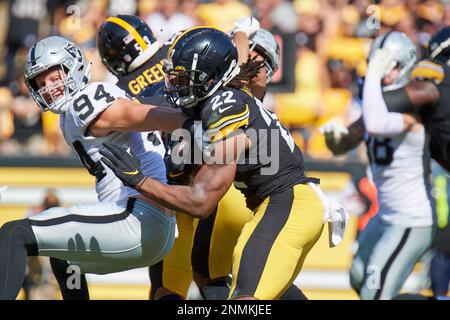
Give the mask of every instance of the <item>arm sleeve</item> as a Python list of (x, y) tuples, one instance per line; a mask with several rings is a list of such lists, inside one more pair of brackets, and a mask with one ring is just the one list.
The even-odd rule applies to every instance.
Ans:
[(405, 87), (403, 87), (398, 89), (386, 92), (383, 92), (383, 97), (389, 112), (396, 112), (401, 113), (416, 112), (416, 109), (410, 100), (406, 91)]
[(368, 77), (365, 82), (363, 90), (363, 118), (367, 132), (371, 135), (385, 135), (387, 136), (401, 134), (405, 129), (404, 122), (402, 114), (388, 111), (386, 104), (383, 98), (381, 85), (376, 78)]

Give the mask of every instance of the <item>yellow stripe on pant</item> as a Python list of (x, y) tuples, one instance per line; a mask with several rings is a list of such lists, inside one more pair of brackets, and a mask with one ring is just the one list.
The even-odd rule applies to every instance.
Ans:
[(299, 274), (305, 258), (309, 251), (318, 240), (322, 232), (323, 226), (323, 207), (316, 193), (307, 185), (297, 185), (290, 189), (267, 198), (254, 212), (254, 217), (245, 225), (239, 238), (233, 254), (233, 277), (230, 298), (235, 298), (252, 296), (261, 299), (271, 300), (279, 298)]
[(231, 272), (233, 251), (243, 227), (252, 217), (252, 211), (247, 208), (245, 202), (245, 196), (232, 185), (225, 195), (220, 201), (218, 205), (218, 209), (212, 225), (207, 219), (199, 223), (195, 232), (194, 245), (192, 255), (192, 266), (194, 271), (206, 278), (213, 279), (224, 278)]

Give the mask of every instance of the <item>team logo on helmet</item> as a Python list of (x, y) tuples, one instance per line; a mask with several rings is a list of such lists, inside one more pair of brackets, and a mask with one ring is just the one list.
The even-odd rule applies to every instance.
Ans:
[(82, 61), (82, 54), (80, 50), (75, 44), (71, 43), (67, 45), (66, 45), (64, 49), (75, 59), (77, 59), (80, 64)]

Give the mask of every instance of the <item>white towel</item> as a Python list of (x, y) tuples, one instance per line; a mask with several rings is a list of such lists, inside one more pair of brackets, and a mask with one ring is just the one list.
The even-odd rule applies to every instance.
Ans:
[(328, 198), (320, 188), (317, 184), (311, 183), (307, 183), (316, 193), (320, 199), (322, 203), (324, 210), (324, 223), (328, 223), (329, 237), (329, 244), (330, 248), (334, 247), (340, 244), (343, 240), (349, 217), (347, 212), (344, 207), (335, 201)]

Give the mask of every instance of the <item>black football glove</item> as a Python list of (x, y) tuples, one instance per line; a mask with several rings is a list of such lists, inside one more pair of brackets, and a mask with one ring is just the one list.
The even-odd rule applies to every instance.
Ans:
[(192, 171), (195, 166), (192, 162), (193, 160), (193, 154), (191, 154), (191, 164), (185, 163), (174, 163), (172, 156), (174, 154), (182, 155), (184, 151), (183, 149), (188, 149), (192, 147), (188, 144), (184, 146), (182, 150), (179, 150), (181, 144), (182, 138), (177, 141), (172, 140), (170, 135), (166, 135), (164, 141), (166, 148), (166, 152), (164, 157), (164, 161), (166, 166), (166, 177), (169, 184), (174, 185), (188, 185), (190, 181), (190, 175)]
[(101, 161), (111, 169), (114, 173), (122, 182), (126, 186), (136, 189), (143, 183), (146, 178), (142, 173), (140, 169), (140, 160), (133, 155), (129, 153), (125, 150), (117, 146), (105, 142), (98, 152), (104, 157), (101, 157)]

